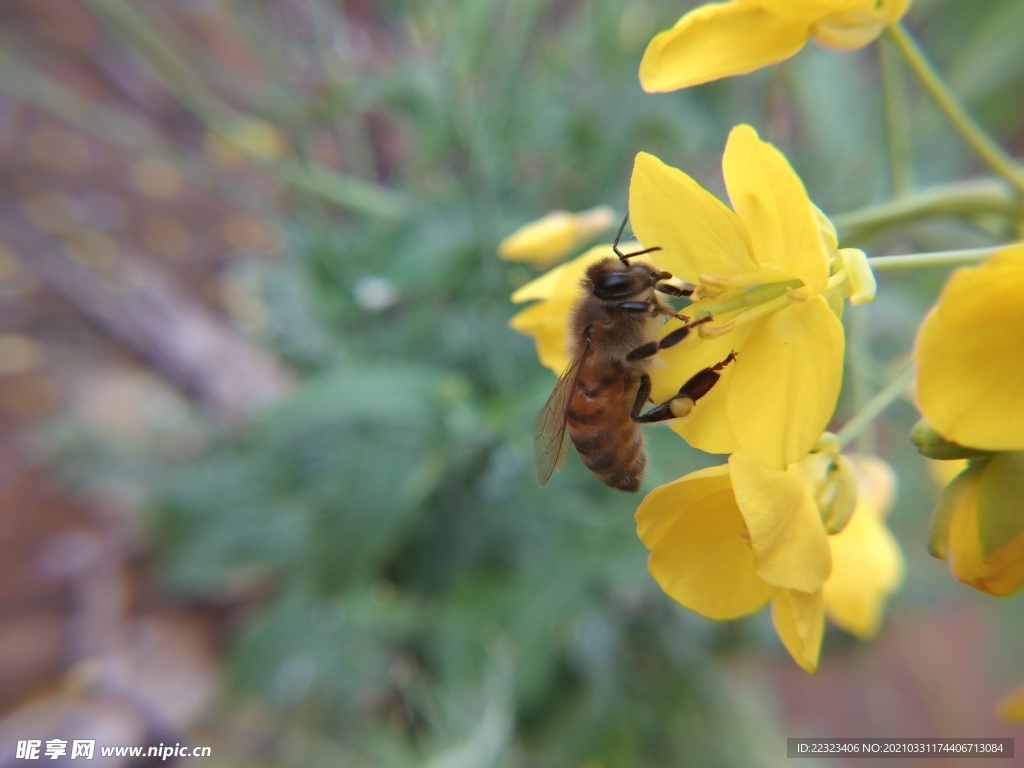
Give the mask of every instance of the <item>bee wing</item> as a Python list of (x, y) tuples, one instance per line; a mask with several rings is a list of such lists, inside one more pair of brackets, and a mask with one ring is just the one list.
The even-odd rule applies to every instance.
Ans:
[(582, 343), (574, 358), (556, 383), (552, 393), (534, 421), (534, 434), (533, 451), (535, 472), (539, 486), (545, 486), (553, 473), (562, 469), (568, 455), (571, 443), (567, 427), (567, 413), (571, 394), (575, 389), (578, 378), (591, 349), (591, 344)]

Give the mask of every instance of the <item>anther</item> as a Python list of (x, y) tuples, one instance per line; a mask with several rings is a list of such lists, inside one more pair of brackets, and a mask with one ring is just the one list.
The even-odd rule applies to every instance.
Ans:
[(701, 325), (698, 330), (700, 337), (706, 339), (716, 338), (727, 334), (734, 330), (736, 324), (733, 320), (727, 322)]

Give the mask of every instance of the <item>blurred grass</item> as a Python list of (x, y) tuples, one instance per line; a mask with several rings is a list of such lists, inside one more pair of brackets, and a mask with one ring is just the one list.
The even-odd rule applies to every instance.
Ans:
[[(623, 207), (634, 152), (650, 150), (720, 192), (720, 156), (727, 130), (749, 120), (790, 157), (816, 202), (831, 214), (884, 200), (889, 185), (875, 49), (842, 55), (811, 48), (781, 67), (679, 94), (644, 96), (635, 79), (645, 41), (685, 9), (651, 2), (391, 2), (370, 4), (221, 2), (206, 23), (224, 24), (258, 69), (255, 81), (221, 67), (190, 25), (162, 4), (91, 0), (89, 9), (206, 131), (230, 137), (242, 120), (274, 126), (289, 146), (285, 154), (249, 158), (282, 192), (279, 223), (287, 235), (284, 258), (245, 264), (248, 283), (268, 313), (259, 337), (302, 373), (304, 382), (290, 398), (232, 434), (212, 434), (200, 458), (73, 453), (68, 460), (87, 473), (113, 472), (142, 478), (168, 589), (196, 599), (251, 581), (270, 584), (269, 604), (242, 632), (229, 653), (231, 691), (264, 698), (293, 746), (239, 756), (239, 765), (484, 766), (769, 765), (761, 738), (772, 729), (772, 714), (736, 716), (714, 661), (723, 648), (760, 642), (760, 625), (714, 626), (676, 608), (650, 583), (631, 519), (635, 499), (609, 492), (574, 462), (542, 492), (533, 487), (529, 425), (553, 382), (539, 367), (529, 342), (508, 330), (509, 293), (532, 275), (495, 259), (496, 242), (516, 226), (553, 208), (578, 210), (606, 202)], [(1021, 68), (1016, 36), (1019, 2), (922, 2), (909, 19), (986, 123), (1018, 144)], [(883, 276), (880, 299), (851, 330), (861, 400), (880, 387), (908, 350), (914, 327), (943, 276)], [(47, 80), (28, 63), (3, 68), (0, 86), (113, 142), (173, 156), (176, 166), (208, 173), (194, 149), (116, 120), (104, 107)], [(904, 403), (879, 427), (876, 442), (904, 479), (895, 526), (912, 551), (922, 539), (932, 494), (918, 458), (903, 446), (914, 411)], [(917, 93), (911, 106), (916, 177), (928, 182), (958, 178), (978, 166)], [(1002, 231), (940, 219), (862, 242), (882, 253), (988, 243)], [(650, 487), (707, 462), (664, 431), (652, 431)], [(931, 597), (944, 589), (915, 577), (912, 558), (909, 595)], [(333, 166), (318, 149), (326, 136), (341, 149)], [(381, 305), (366, 296), (367, 285), (384, 291)]]

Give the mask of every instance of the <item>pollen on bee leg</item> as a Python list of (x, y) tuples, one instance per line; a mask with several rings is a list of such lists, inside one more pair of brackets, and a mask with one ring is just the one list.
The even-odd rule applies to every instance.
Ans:
[(695, 403), (693, 399), (689, 397), (683, 397), (672, 400), (669, 404), (669, 408), (674, 418), (681, 418), (687, 416), (691, 411)]

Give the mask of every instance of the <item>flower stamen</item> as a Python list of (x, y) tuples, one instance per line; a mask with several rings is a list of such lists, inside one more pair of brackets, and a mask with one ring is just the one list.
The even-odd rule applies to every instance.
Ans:
[(727, 334), (731, 332), (735, 329), (736, 325), (735, 321), (731, 320), (718, 323), (709, 323), (699, 326), (698, 331), (699, 336), (704, 339), (713, 339)]
[(701, 312), (719, 317), (729, 313), (752, 308), (783, 295), (790, 289), (802, 287), (803, 283), (799, 280), (788, 280), (788, 281), (763, 284), (730, 295), (721, 301), (701, 307), (699, 312), (695, 312), (696, 316), (701, 317)]
[[(784, 294), (782, 295), (741, 312), (734, 316), (729, 322), (730, 330), (740, 325), (748, 324), (754, 321), (785, 308), (790, 305), (791, 301), (788, 295)], [(702, 331), (708, 330), (710, 333), (714, 333), (714, 329), (706, 325), (702, 327)], [(708, 324), (712, 326), (715, 324)]]

